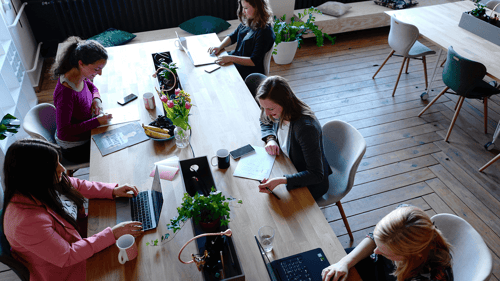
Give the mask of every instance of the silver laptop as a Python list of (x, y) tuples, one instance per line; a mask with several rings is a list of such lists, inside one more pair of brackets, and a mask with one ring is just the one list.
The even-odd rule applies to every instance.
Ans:
[(188, 49), (187, 39), (183, 37), (179, 37), (178, 33), (176, 31), (176, 35), (184, 51), (188, 56), (194, 65), (195, 66), (199, 66), (211, 64), (214, 64), (217, 58), (218, 57), (209, 53), (208, 52), (208, 48), (203, 47), (199, 45), (195, 46), (191, 45), (191, 49)]

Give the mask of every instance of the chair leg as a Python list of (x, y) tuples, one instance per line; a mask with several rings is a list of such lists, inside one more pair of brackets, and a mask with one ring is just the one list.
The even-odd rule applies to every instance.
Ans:
[(484, 97), (484, 101), (483, 99), (484, 105), (484, 133), (487, 134), (487, 114), (488, 106), (487, 108), (488, 97)]
[(495, 162), (499, 160), (500, 158), (500, 152), (499, 154), (487, 163), (482, 167), (479, 170), (479, 172), (483, 172), (483, 170), (484, 170)]
[(339, 200), (336, 204), (341, 214), (342, 219), (345, 225), (347, 231), (350, 238), (350, 246), (348, 247), (351, 247), (354, 240), (351, 230), (346, 217), (344, 210), (340, 201)]
[(426, 91), (428, 87), (427, 67), (426, 69), (426, 58), (424, 55), (422, 58), (424, 72), (425, 86)]
[(410, 57), (409, 59), (408, 57), (406, 67), (405, 74), (408, 74), (409, 65), (410, 61)]
[(401, 75), (405, 64), (405, 61), (408, 59), (409, 61), (409, 58), (405, 58), (404, 58), (402, 63), (398, 77), (395, 85), (394, 88), (392, 95), (392, 97), (394, 97), (396, 89), (397, 89), (397, 86), (399, 82), (400, 78)]
[(449, 88), (450, 87), (446, 87), (428, 104), (418, 115), (418, 117), (422, 117), (420, 116), (441, 97)]
[(443, 67), (446, 62), (446, 57), (440, 66), (441, 67)]
[(453, 118), (446, 136), (445, 139), (446, 143), (447, 142), (451, 133), (452, 129), (453, 128), (459, 113), (465, 99), (465, 97), (461, 96), (460, 97), (457, 103), (457, 108), (456, 110)]
[(395, 52), (395, 50), (392, 50), (390, 54), (387, 57), (379, 68), (373, 76), (372, 79), (376, 78), (375, 77), (385, 64), (389, 59)]

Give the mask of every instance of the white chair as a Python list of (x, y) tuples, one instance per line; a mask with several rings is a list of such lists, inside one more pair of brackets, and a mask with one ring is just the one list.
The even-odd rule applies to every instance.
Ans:
[(479, 233), (465, 220), (455, 215), (442, 213), (435, 215), (431, 218), (435, 225), (442, 233), (447, 240), (452, 246), (452, 268), (455, 281), (485, 281), (489, 280), (492, 272), (492, 257), (490, 251)]
[(340, 201), (344, 197), (345, 197), (352, 188), (357, 169), (366, 150), (366, 142), (362, 135), (351, 125), (345, 122), (338, 120), (326, 122), (322, 129), (323, 133), (323, 141), (324, 151), (328, 162), (333, 172), (329, 177), (329, 189), (327, 193), (317, 200), (317, 204), (321, 209), (331, 205), (336, 204), (339, 210), (348, 233), (352, 244), (354, 239), (345, 214)]
[[(28, 111), (24, 119), (23, 124), (23, 128), (31, 137), (45, 140), (52, 143), (57, 144), (55, 140), (56, 124), (56, 108), (51, 104), (46, 103), (42, 103), (37, 105)], [(81, 168), (89, 167), (90, 163), (89, 162), (79, 163), (71, 162), (63, 157), (60, 160), (61, 164), (67, 169), (67, 173), (71, 176), (75, 171)]]
[(493, 0), (489, 1), (485, 4), (487, 8), (496, 12), (500, 12), (500, 1), (496, 0)]
[(408, 71), (409, 63), (410, 59), (419, 59), (420, 56), (423, 63), (424, 71), (425, 85), (427, 90), (428, 84), (426, 62), (426, 55), (435, 54), (435, 52), (417, 41), (420, 32), (416, 26), (402, 22), (391, 16), (391, 26), (388, 41), (389, 45), (393, 49), (385, 60), (373, 76), (372, 79), (376, 78), (375, 77), (389, 59), (391, 57), (396, 53), (396, 56), (404, 56), (400, 70), (392, 95), (394, 96), (405, 63), (407, 61), (406, 70), (406, 74)]
[(265, 55), (263, 63), (264, 65), (264, 71), (266, 76), (269, 76), (270, 67), (270, 63), (272, 55), (272, 54), (274, 47), (274, 43), (273, 46), (271, 48)]

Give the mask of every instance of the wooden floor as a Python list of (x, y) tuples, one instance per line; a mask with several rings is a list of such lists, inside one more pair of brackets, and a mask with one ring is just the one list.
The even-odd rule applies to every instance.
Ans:
[[(424, 209), (431, 216), (437, 213), (452, 213), (464, 218), (480, 233), (491, 250), (494, 260), (493, 281), (500, 278), (500, 161), (479, 174), (478, 169), (500, 152), (488, 152), (482, 146), (490, 140), (500, 117), (500, 96), (492, 97), (488, 104), (488, 135), (483, 132), (483, 105), (481, 101), (466, 100), (448, 143), (443, 140), (454, 112), (456, 97), (449, 95), (443, 97), (420, 118), (416, 117), (427, 103), (420, 100), (420, 95), (424, 90), (423, 68), (421, 61), (412, 61), (408, 74), (402, 75), (395, 97), (391, 97), (392, 91), (402, 59), (392, 57), (375, 79), (371, 78), (390, 51), (387, 41), (388, 28), (337, 35), (337, 44), (318, 48), (311, 39), (307, 39), (291, 64), (282, 66), (272, 63), (270, 74), (282, 76), (289, 80), (295, 93), (313, 108), (321, 124), (337, 119), (348, 122), (358, 129), (365, 138), (368, 147), (357, 173), (353, 190), (341, 201), (355, 238), (355, 245), (359, 243), (380, 219), (401, 203), (409, 203)], [(324, 215), (343, 244), (348, 248), (349, 240), (337, 207), (324, 208)], [(51, 102), (53, 86), (44, 83), (39, 102)], [(432, 99), (443, 87), (440, 67), (437, 82), (433, 84)], [(434, 66), (436, 56), (429, 56), (428, 69)], [(422, 39), (422, 43), (436, 51), (437, 47)], [(88, 171), (80, 171), (80, 176), (88, 178)]]

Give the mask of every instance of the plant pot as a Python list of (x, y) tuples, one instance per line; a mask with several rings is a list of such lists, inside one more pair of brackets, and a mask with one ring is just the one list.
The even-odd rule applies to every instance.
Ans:
[(273, 58), (276, 64), (289, 64), (292, 62), (298, 47), (298, 40), (294, 40), (296, 41), (288, 42), (282, 42), (278, 44), (278, 45), (274, 47), (277, 49), (277, 54), (273, 54)]
[(205, 231), (205, 233), (212, 233), (217, 232), (220, 230), (221, 224), (221, 220), (219, 217), (217, 220), (210, 222), (200, 222), (199, 224), (203, 231)]
[(498, 35), (500, 31), (499, 27), (477, 18), (475, 16), (471, 15), (466, 12), (464, 12), (461, 17), (459, 24), (459, 28), (460, 27), (481, 37), (497, 45), (500, 45), (500, 38)]

